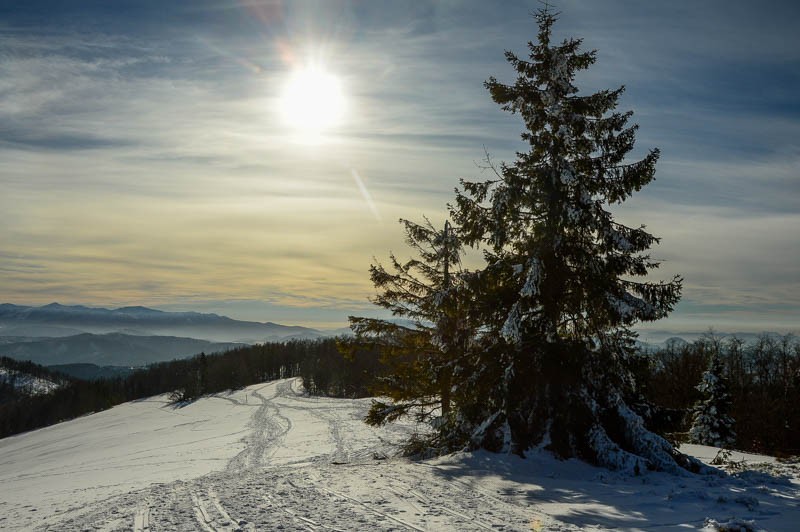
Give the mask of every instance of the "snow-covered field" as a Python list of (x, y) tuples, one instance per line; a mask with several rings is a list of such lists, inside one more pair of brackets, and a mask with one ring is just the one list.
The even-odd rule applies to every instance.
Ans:
[[(425, 461), (410, 461), (397, 455), (397, 443), (415, 427), (408, 425), (374, 429), (360, 422), (370, 401), (304, 397), (298, 380), (282, 380), (206, 398), (178, 409), (169, 405), (165, 396), (127, 404), (100, 413), (0, 441), (0, 530), (191, 530), (214, 531), (253, 530), (664, 530), (718, 529), (715, 524), (751, 524), (754, 530), (800, 530), (800, 466), (754, 455), (731, 457), (748, 463), (730, 478), (715, 475), (678, 477), (653, 473), (637, 477), (619, 475), (575, 461), (558, 461), (541, 452), (526, 458), (485, 453), (466, 453)], [(710, 462), (716, 449), (690, 445), (684, 450)]]

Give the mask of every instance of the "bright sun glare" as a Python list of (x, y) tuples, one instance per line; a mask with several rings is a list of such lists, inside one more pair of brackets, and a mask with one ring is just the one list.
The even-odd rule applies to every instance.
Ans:
[(340, 81), (336, 76), (319, 67), (305, 67), (294, 72), (289, 79), (283, 90), (280, 107), (285, 122), (299, 133), (307, 138), (316, 136), (339, 123), (344, 112), (345, 102)]

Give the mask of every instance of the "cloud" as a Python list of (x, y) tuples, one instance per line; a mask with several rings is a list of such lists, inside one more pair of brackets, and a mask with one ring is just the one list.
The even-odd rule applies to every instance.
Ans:
[[(195, 304), (240, 311), (252, 318), (257, 309), (324, 308), (327, 323), (335, 309), (358, 309), (373, 292), (366, 272), (372, 258), (406, 254), (397, 217), (442, 219), (458, 178), (481, 179), (475, 160), (482, 158), (484, 145), (499, 160), (513, 160), (522, 124), (492, 103), (482, 84), (490, 74), (508, 80), (512, 72), (501, 56), (504, 48), (520, 51), (536, 33), (528, 2), (508, 2), (502, 10), (478, 1), (378, 3), (357, 2), (197, 3), (187, 6), (142, 1), (124, 18), (102, 5), (81, 17), (66, 5), (30, 6), (8, 15), (0, 31), (0, 144), (3, 226), (0, 235), (5, 297), (21, 302), (46, 302)], [(682, 273), (686, 279), (684, 315), (746, 321), (772, 308), (785, 322), (797, 317), (800, 297), (790, 269), (800, 258), (791, 228), (800, 227), (797, 217), (800, 122), (795, 97), (799, 86), (792, 3), (779, 3), (768, 11), (746, 2), (689, 4), (619, 1), (600, 4), (564, 0), (558, 34), (585, 36), (586, 48), (598, 48), (598, 64), (580, 78), (587, 90), (628, 85), (621, 107), (635, 109), (640, 131), (637, 154), (657, 145), (663, 152), (656, 181), (619, 210), (621, 218), (646, 224), (664, 241), (655, 254), (665, 258), (664, 272)], [(341, 77), (348, 95), (349, 121), (323, 144), (312, 146), (292, 142), (279, 118), (275, 104), (286, 73), (308, 57), (325, 60)]]

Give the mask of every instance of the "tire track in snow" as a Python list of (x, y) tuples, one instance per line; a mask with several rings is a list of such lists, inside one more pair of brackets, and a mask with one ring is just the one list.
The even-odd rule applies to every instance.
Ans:
[(216, 528), (210, 525), (213, 521), (204, 503), (199, 499), (195, 493), (191, 493), (191, 498), (196, 521), (205, 532), (217, 532)]
[(318, 486), (319, 490), (327, 492), (336, 497), (353, 502), (371, 512), (384, 518), (400, 524), (410, 530), (415, 530), (421, 532), (425, 532), (425, 528), (420, 528), (414, 525), (392, 515), (379, 510), (368, 504), (346, 494), (332, 490), (323, 486)]
[(405, 493), (390, 484), (384, 488), (393, 493), (398, 500), (412, 508), (420, 517), (431, 516), (435, 517), (445, 513), (458, 518), (464, 522), (459, 523), (459, 527), (463, 529), (470, 524), (486, 530), (496, 530), (496, 527), (486, 523), (476, 517), (452, 509), (440, 503), (435, 502), (430, 498), (412, 489), (406, 489)]
[[(284, 447), (285, 435), (292, 430), (292, 419), (283, 413), (284, 409), (296, 409), (308, 415), (311, 410), (320, 410), (337, 445), (339, 457), (346, 452), (348, 428), (343, 415), (332, 414), (327, 411), (340, 405), (314, 400), (300, 403), (290, 380), (278, 383), (272, 382), (247, 393), (259, 401), (249, 405), (253, 410), (248, 425), (250, 434), (245, 440), (246, 448), (229, 462), (226, 470), (188, 481), (160, 485), (109, 499), (103, 503), (89, 505), (65, 527), (55, 528), (60, 530), (96, 528), (112, 530), (130, 529), (133, 520), (133, 530), (199, 530), (216, 532), (242, 530), (274, 530), (281, 526), (287, 530), (342, 530), (320, 520), (347, 523), (343, 529), (395, 530), (403, 521), (360, 502), (316, 489), (300, 487), (291, 480), (300, 476), (308, 479), (308, 472), (321, 465), (315, 457), (309, 457), (317, 466), (269, 468), (269, 457)], [(277, 482), (284, 487), (283, 493), (275, 493), (273, 505), (265, 504), (264, 491), (272, 492)], [(146, 515), (141, 505), (144, 497), (157, 503), (149, 506)], [(277, 404), (273, 400), (279, 396), (289, 404)], [(235, 517), (243, 517), (248, 520), (237, 521)], [(349, 409), (342, 406), (339, 410), (343, 412)]]
[(204, 491), (198, 490), (190, 493), (196, 520), (206, 532), (240, 532), (243, 530), (242, 526), (247, 524), (246, 521), (233, 518), (223, 506), (215, 491), (210, 487)]
[(334, 451), (328, 455), (329, 461), (334, 464), (345, 464), (350, 462), (352, 453), (350, 450), (350, 445), (347, 445), (342, 435), (343, 423), (340, 417), (331, 412), (325, 412), (319, 409), (310, 409), (306, 410), (310, 415), (324, 422), (328, 425), (328, 430), (334, 445)]
[[(304, 397), (293, 388), (297, 380), (270, 383), (247, 390), (251, 408), (245, 447), (223, 470), (192, 480), (155, 486), (89, 505), (75, 518), (65, 522), (63, 516), (54, 530), (100, 529), (107, 530), (132, 530), (144, 532), (151, 530), (222, 532), (261, 530), (377, 530), (528, 530), (532, 517), (545, 524), (544, 529), (558, 529), (560, 524), (512, 500), (494, 494), (490, 487), (485, 492), (446, 468), (402, 459), (378, 461), (366, 458), (390, 444), (357, 426), (359, 414), (366, 404)], [(288, 435), (293, 429), (292, 422), (312, 439), (326, 445), (302, 445), (300, 460), (284, 465), (270, 464), (271, 457), (286, 450), (288, 443), (298, 441)], [(346, 458), (351, 461), (344, 465), (330, 464), (331, 459)], [(143, 501), (147, 503), (146, 523)]]
[(484, 522), (475, 516), (468, 515), (459, 511), (453, 509), (440, 503), (436, 503), (432, 499), (413, 489), (409, 489), (407, 493), (408, 493), (414, 497), (420, 502), (429, 507), (435, 508), (441, 511), (462, 519), (483, 529), (488, 530), (496, 530), (496, 527)]
[(347, 408), (336, 408), (316, 398), (310, 398), (294, 389), (294, 385), (298, 380), (295, 379), (279, 384), (276, 397), (304, 405), (287, 407), (300, 410), (322, 421), (328, 425), (328, 430), (335, 448), (333, 452), (328, 455), (328, 460), (335, 464), (345, 464), (356, 458), (363, 458), (367, 453), (357, 453), (353, 450), (353, 446), (342, 435), (347, 433), (344, 420), (337, 410), (343, 410), (352, 411), (352, 405), (348, 405)]
[[(454, 510), (442, 502), (452, 499), (463, 501), (466, 494), (454, 492), (449, 485), (436, 483), (429, 487), (439, 498), (426, 496), (411, 488), (417, 478), (406, 476), (413, 465), (403, 460), (397, 460), (393, 465), (375, 464), (373, 468), (361, 463), (359, 479), (361, 485), (368, 485), (372, 487), (367, 493), (368, 499), (356, 498), (348, 493), (352, 487), (349, 483), (341, 484), (341, 478), (336, 473), (340, 466), (312, 472), (313, 483), (311, 487), (353, 502), (372, 513), (395, 522), (410, 530), (523, 530), (527, 528), (527, 520), (523, 518), (517, 526), (510, 525), (506, 520), (490, 523), (481, 517), (485, 514), (476, 507), (473, 515)], [(394, 468), (400, 468), (399, 477), (389, 472), (396, 472)], [(403, 516), (407, 513), (413, 517), (409, 519)], [(381, 506), (388, 506), (384, 511)]]
[[(507, 499), (483, 489), (470, 482), (465, 481), (449, 471), (436, 465), (418, 461), (414, 466), (420, 466), (437, 472), (436, 476), (432, 477), (421, 475), (419, 470), (413, 471), (413, 477), (419, 486), (426, 486), (431, 500), (447, 489), (451, 495), (450, 499), (463, 501), (459, 511), (441, 503), (435, 503), (437, 507), (453, 515), (459, 515), (473, 522), (482, 528), (496, 529), (505, 527), (508, 516), (514, 514), (523, 514), (525, 519), (535, 520), (543, 524), (545, 530), (566, 530), (564, 523), (558, 522), (546, 514), (527, 505), (521, 505), (512, 499)], [(481, 518), (463, 513), (468, 508), (463, 502), (469, 498), (473, 498), (477, 502), (483, 500), (488, 510), (480, 512)], [(502, 508), (503, 522), (498, 524), (486, 522), (487, 518)], [(462, 491), (459, 495), (452, 497), (454, 485), (459, 486)], [(424, 497), (428, 497), (423, 490), (412, 490)], [(433, 487), (441, 482), (442, 489), (437, 490)], [(401, 481), (395, 477), (394, 481)], [(407, 478), (401, 482), (408, 482)], [(411, 473), (411, 469), (405, 473)]]
[[(272, 400), (278, 395), (278, 387), (274, 382), (252, 391), (252, 395), (260, 400), (261, 404), (248, 423), (252, 433), (247, 437), (245, 448), (227, 464), (226, 471), (231, 474), (240, 474), (244, 472), (260, 469), (266, 464), (267, 454), (271, 456), (277, 449), (283, 438), (292, 428), (291, 420), (281, 414), (279, 410)], [(275, 392), (269, 399), (259, 392), (269, 387), (275, 388)]]
[(280, 502), (271, 494), (268, 493), (263, 496), (264, 500), (271, 504), (271, 505), (284, 512), (297, 524), (308, 530), (317, 531), (320, 525), (310, 519), (300, 516), (295, 512)]
[[(263, 495), (272, 512), (281, 512), (292, 519), (293, 523), (304, 530), (330, 530), (336, 532), (345, 532), (352, 530), (396, 531), (398, 523), (405, 529), (421, 530), (415, 526), (344, 493), (323, 487), (319, 485), (319, 477), (316, 473), (316, 466), (310, 466), (294, 471), (276, 471), (276, 476), (271, 479), (271, 489)], [(344, 528), (332, 525), (330, 521), (343, 524)], [(302, 477), (307, 484), (300, 483), (296, 477)]]
[[(276, 398), (284, 399), (295, 404), (281, 406), (301, 411), (326, 423), (336, 449), (328, 456), (331, 464), (359, 467), (357, 463), (349, 463), (352, 458), (363, 458), (373, 455), (372, 449), (363, 449), (360, 453), (354, 451), (344, 435), (349, 433), (346, 426), (347, 420), (327, 402), (314, 398), (305, 397), (293, 388), (296, 379), (279, 384)], [(321, 478), (315, 473), (316, 481), (309, 487), (305, 488), (306, 492), (313, 490), (326, 493), (342, 501), (354, 503), (356, 507), (411, 530), (424, 530), (428, 527), (422, 528), (395, 515), (383, 511), (368, 501), (362, 501), (342, 491), (320, 485)], [(376, 488), (383, 492), (388, 491), (403, 505), (410, 509), (419, 516), (423, 516), (429, 512), (398, 491), (376, 483)], [(475, 523), (474, 518), (457, 513), (447, 512), (458, 517), (468, 523)], [(291, 479), (286, 480), (292, 487), (303, 491)], [(339, 409), (353, 412), (352, 404), (346, 409)], [(284, 507), (284, 510), (293, 514), (289, 509)], [(492, 529), (489, 525), (483, 525), (487, 528)], [(423, 499), (422, 503), (430, 502)]]
[[(390, 473), (383, 476), (391, 481), (388, 485), (389, 489), (403, 496), (395, 486), (400, 486), (400, 490), (414, 498), (426, 508), (427, 512), (440, 514), (445, 513), (455, 517), (467, 524), (486, 530), (496, 530), (497, 526), (486, 522), (481, 518), (476, 515), (470, 515), (462, 511), (456, 510), (445, 504), (440, 500), (413, 488), (408, 478), (399, 478)], [(453, 486), (442, 486), (441, 492), (447, 487), (448, 498), (455, 498), (463, 502), (467, 500), (472, 493), (468, 492), (454, 493)], [(429, 489), (429, 492), (437, 490)], [(420, 487), (424, 484), (419, 483)], [(430, 485), (430, 478), (428, 482)]]
[(151, 513), (149, 504), (145, 504), (145, 505), (137, 509), (134, 518), (134, 523), (133, 528), (134, 532), (146, 532), (151, 530), (150, 525), (150, 517)]
[(239, 521), (231, 517), (231, 516), (225, 509), (222, 505), (220, 500), (216, 493), (210, 488), (209, 488), (207, 492), (209, 500), (217, 511), (223, 518), (223, 525), (228, 524), (234, 524), (238, 525)]

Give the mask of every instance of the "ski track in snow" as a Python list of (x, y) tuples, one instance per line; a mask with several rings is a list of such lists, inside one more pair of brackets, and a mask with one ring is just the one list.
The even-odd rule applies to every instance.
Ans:
[[(365, 442), (357, 439), (366, 430), (360, 424), (369, 402), (363, 401), (354, 410), (352, 402), (304, 396), (295, 381), (279, 381), (248, 390), (248, 404), (228, 398), (241, 406), (254, 406), (245, 448), (229, 462), (224, 471), (209, 474), (197, 479), (153, 486), (87, 506), (59, 521), (47, 524), (43, 530), (95, 529), (148, 531), (163, 530), (198, 530), (219, 532), (255, 530), (528, 530), (531, 512), (525, 509), (510, 523), (508, 508), (498, 508), (498, 501), (470, 487), (445, 479), (433, 479), (418, 465), (400, 458), (377, 460), (373, 457), (396, 453), (386, 435)], [(294, 428), (292, 418), (318, 425), (316, 446), (322, 453), (283, 457), (273, 464), (274, 455), (285, 450), (287, 436)], [(353, 472), (359, 479), (353, 486)]]
[(150, 530), (150, 508), (148, 503), (144, 503), (144, 505), (137, 509), (135, 513), (134, 518), (133, 528), (134, 532), (144, 532)]
[[(551, 462), (526, 461), (533, 467), (545, 466), (548, 479), (541, 488), (535, 473), (527, 471), (523, 480), (517, 479), (514, 458), (497, 459), (481, 455), (415, 462), (397, 456), (397, 443), (414, 428), (410, 426), (366, 427), (362, 421), (370, 400), (341, 400), (303, 396), (298, 380), (283, 380), (250, 387), (233, 397), (213, 396), (252, 411), (244, 440), (244, 448), (220, 470), (193, 479), (159, 483), (100, 500), (90, 498), (41, 520), (16, 507), (12, 517), (0, 517), (0, 529), (49, 530), (103, 530), (227, 532), (261, 530), (349, 531), (354, 530), (401, 531), (453, 530), (458, 531), (602, 530), (608, 528), (639, 530), (702, 528), (705, 516), (716, 519), (770, 517), (771, 505), (760, 506), (756, 497), (737, 487), (741, 495), (722, 502), (714, 489), (727, 489), (724, 480), (672, 481), (636, 481), (572, 462), (559, 462), (581, 476), (587, 471), (598, 478), (557, 479)], [(761, 495), (787, 499), (784, 510), (797, 506), (797, 484), (776, 488), (760, 477), (749, 482)], [(647, 510), (647, 500), (678, 508), (674, 513), (658, 507), (646, 520), (636, 515)], [(649, 498), (626, 514), (622, 498), (638, 494)], [(697, 507), (696, 499), (710, 509), (719, 508), (716, 514)], [(687, 516), (679, 509), (683, 503), (695, 513)], [(708, 493), (696, 488), (704, 482)]]

